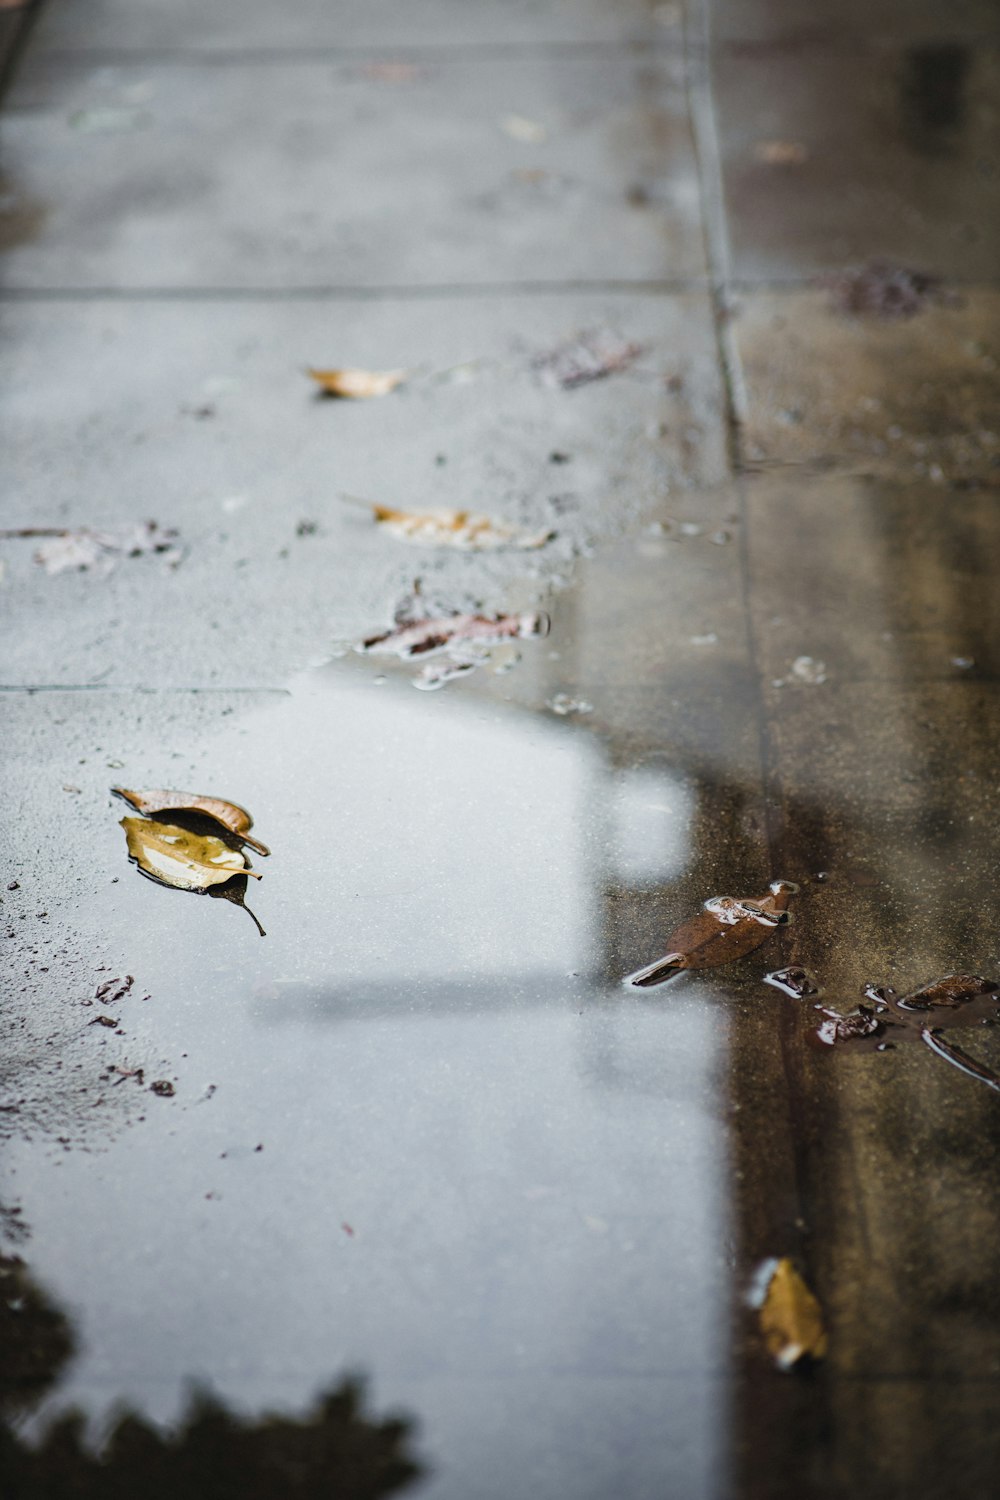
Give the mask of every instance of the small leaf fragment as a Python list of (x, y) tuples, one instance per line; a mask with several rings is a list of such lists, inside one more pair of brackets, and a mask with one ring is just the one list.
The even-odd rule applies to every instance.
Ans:
[(175, 567), (184, 559), (177, 531), (171, 528), (161, 528), (156, 521), (149, 520), (121, 534), (104, 533), (88, 528), (27, 527), (1, 530), (0, 539), (40, 539), (41, 544), (34, 555), (35, 562), (44, 567), (48, 574), (55, 575), (68, 570), (91, 571), (108, 575), (119, 558), (158, 554), (171, 567)]
[(790, 965), (763, 975), (764, 982), (782, 991), (791, 997), (804, 1000), (816, 998), (823, 994), (823, 989), (813, 971), (801, 965)]
[(568, 342), (535, 358), (534, 364), (546, 384), (570, 390), (628, 369), (643, 352), (643, 346), (622, 339), (608, 332), (591, 330)]
[(459, 642), (475, 641), (483, 645), (497, 644), (505, 640), (543, 635), (548, 632), (548, 617), (541, 613), (490, 616), (457, 613), (441, 618), (403, 621), (394, 628), (365, 638), (354, 649), (364, 653), (395, 655), (403, 659), (426, 656), (449, 648)]
[(712, 967), (739, 959), (763, 944), (775, 928), (792, 921), (787, 902), (799, 889), (793, 882), (778, 880), (772, 882), (767, 893), (759, 898), (714, 897), (705, 902), (701, 913), (684, 923), (671, 934), (667, 955), (626, 977), (623, 983), (635, 987), (648, 988), (661, 983), (682, 971)]
[(520, 531), (513, 526), (461, 509), (440, 509), (422, 513), (412, 513), (373, 503), (371, 507), (375, 519), (381, 528), (400, 538), (420, 545), (452, 547), (461, 550), (493, 550), (507, 547), (528, 550), (543, 547), (555, 535), (551, 529), (532, 533)]
[(142, 814), (152, 816), (168, 811), (198, 813), (214, 820), (263, 856), (269, 855), (269, 848), (249, 833), (254, 823), (251, 815), (240, 806), (218, 798), (174, 790), (161, 789), (138, 791), (115, 786), (110, 789)]
[(259, 874), (250, 869), (242, 852), (230, 848), (223, 840), (212, 835), (200, 835), (178, 826), (142, 818), (127, 817), (120, 820), (120, 826), (125, 830), (129, 856), (143, 873), (162, 884), (181, 890), (204, 893), (211, 887), (231, 880), (238, 875), (249, 875), (259, 879)]
[(788, 1373), (802, 1358), (821, 1359), (825, 1357), (828, 1343), (820, 1304), (788, 1258), (781, 1258), (775, 1264), (759, 1314), (759, 1326), (768, 1350), (779, 1369)]
[(352, 368), (330, 369), (317, 369), (309, 367), (307, 373), (321, 388), (324, 394), (341, 399), (368, 399), (389, 394), (405, 380), (409, 372), (404, 369), (384, 371), (374, 371)]

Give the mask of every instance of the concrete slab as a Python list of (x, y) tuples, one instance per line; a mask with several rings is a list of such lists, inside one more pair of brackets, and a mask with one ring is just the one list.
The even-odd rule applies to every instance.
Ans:
[[(676, 500), (689, 521), (701, 511), (691, 489), (720, 482), (726, 471), (723, 410), (706, 297), (682, 297), (620, 295), (420, 300), (191, 303), (84, 301), (7, 304), (3, 311), (8, 356), (1, 380), (8, 526), (88, 526), (119, 533), (148, 518), (178, 529), (188, 554), (175, 570), (155, 558), (123, 559), (110, 576), (68, 572), (50, 578), (32, 559), (36, 542), (4, 541), (5, 684), (281, 685), (290, 670), (381, 624), (417, 574), (459, 602), (469, 594), (498, 609), (519, 589), (527, 606), (568, 570), (580, 547)], [(411, 546), (381, 533), (345, 495), (409, 509), (465, 507), (558, 535), (542, 551), (465, 554)], [(642, 347), (633, 365), (622, 373), (570, 390), (548, 385), (533, 360), (589, 329)], [(412, 369), (413, 380), (386, 398), (354, 402), (323, 400), (304, 370), (310, 364)]]
[(840, 315), (833, 311), (829, 294), (821, 291), (744, 293), (732, 329), (747, 392), (746, 457), (750, 463), (842, 468), (903, 481), (994, 484), (1000, 476), (1000, 435), (997, 431), (996, 373), (1000, 350), (1000, 295), (991, 290), (969, 289), (951, 306), (931, 306), (913, 318), (889, 321)]
[[(992, 280), (997, 269), (994, 248), (1000, 228), (1000, 176), (997, 172), (998, 129), (992, 104), (1000, 84), (1000, 52), (981, 45), (961, 54), (945, 89), (939, 76), (948, 66), (926, 67), (918, 51), (843, 53), (820, 48), (743, 57), (719, 55), (714, 70), (734, 277), (749, 282), (803, 278), (853, 262), (883, 257), (960, 280)], [(761, 155), (775, 141), (801, 148), (801, 159), (769, 161)]]
[(937, 0), (881, 0), (874, 6), (862, 0), (813, 0), (806, 8), (795, 0), (709, 0), (713, 38), (722, 43), (790, 44), (851, 43), (861, 47), (906, 41), (922, 44), (937, 44), (954, 39), (977, 40), (998, 35), (997, 12), (991, 0), (955, 0), (944, 10)]
[[(760, 669), (767, 682), (780, 681), (782, 696), (821, 707), (830, 682), (962, 682), (995, 678), (1000, 670), (996, 629), (983, 603), (989, 592), (998, 529), (995, 493), (947, 490), (926, 482), (897, 485), (852, 477), (809, 478), (787, 473), (754, 479), (747, 486), (748, 547), (754, 597), (752, 609)], [(826, 685), (811, 681), (809, 670), (796, 671), (794, 663), (802, 657), (825, 664)], [(908, 581), (915, 592), (895, 587), (889, 571)]]
[(40, 44), (54, 48), (125, 51), (167, 48), (193, 50), (400, 48), (602, 44), (668, 37), (679, 32), (683, 6), (658, 6), (651, 0), (622, 0), (611, 7), (600, 0), (488, 0), (471, 6), (463, 0), (433, 0), (420, 6), (419, 13), (405, 0), (343, 0), (334, 7), (322, 0), (300, 0), (279, 9), (263, 1), (222, 0), (209, 9), (189, 0), (167, 7), (150, 0), (49, 0)]
[[(261, 61), (238, 68), (134, 62), (108, 68), (33, 58), (12, 93), (4, 126), (7, 218), (14, 222), (5, 242), (6, 285), (19, 288), (487, 286), (497, 282), (656, 281), (701, 277), (705, 270), (697, 170), (688, 120), (684, 73), (677, 58), (531, 56), (514, 61), (480, 56), (430, 62), (403, 84), (371, 78), (362, 64)], [(23, 233), (26, 204), (34, 206), (33, 230)]]

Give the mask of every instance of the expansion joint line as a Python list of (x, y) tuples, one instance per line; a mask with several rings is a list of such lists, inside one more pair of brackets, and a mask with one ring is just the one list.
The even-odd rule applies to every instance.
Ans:
[(704, 242), (709, 274), (713, 322), (718, 360), (724, 394), (728, 459), (732, 472), (739, 473), (744, 467), (743, 438), (746, 414), (746, 398), (741, 363), (731, 324), (731, 271), (724, 189), (711, 79), (711, 56), (708, 0), (687, 0), (684, 24), (684, 73), (688, 112), (691, 123), (700, 193)]

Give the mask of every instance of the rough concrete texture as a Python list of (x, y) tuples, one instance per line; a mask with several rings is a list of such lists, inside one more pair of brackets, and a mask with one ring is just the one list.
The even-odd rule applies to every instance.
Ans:
[[(682, 66), (669, 58), (547, 56), (542, 53), (512, 60), (476, 54), (417, 65), (413, 77), (385, 80), (361, 63), (264, 60), (235, 69), (205, 63), (110, 66), (54, 62), (29, 68), (10, 99), (5, 167), (15, 208), (34, 205), (38, 216), (31, 238), (8, 245), (8, 285), (39, 288), (410, 286), (682, 279), (704, 271), (698, 192)], [(420, 161), (419, 190), (413, 191), (414, 156), (399, 149), (405, 139)]]
[[(290, 670), (380, 626), (417, 574), (460, 602), (470, 592), (489, 608), (500, 608), (515, 578), (529, 604), (593, 537), (638, 520), (670, 493), (695, 516), (701, 507), (692, 490), (720, 481), (726, 468), (723, 399), (706, 296), (625, 295), (375, 301), (213, 302), (193, 308), (155, 302), (18, 302), (3, 309), (8, 357), (2, 379), (10, 526), (89, 526), (115, 533), (146, 517), (178, 529), (185, 556), (176, 568), (156, 557), (122, 560), (109, 575), (67, 572), (51, 578), (32, 560), (37, 542), (7, 543), (7, 681), (34, 684), (278, 685)], [(554, 527), (555, 541), (539, 553), (498, 552), (482, 559), (410, 546), (383, 535), (351, 497), (416, 510), (445, 506), (495, 514), (532, 532)], [(623, 374), (568, 391), (546, 383), (534, 360), (589, 330), (642, 351)], [(411, 369), (413, 379), (385, 399), (353, 402), (324, 400), (306, 373), (306, 365)], [(30, 624), (35, 609), (46, 616), (44, 636)]]
[[(177, 551), (50, 574), (32, 558), (46, 538), (1, 539), (5, 997), (0, 1107), (0, 1457), (4, 1498), (217, 1495), (217, 1485), (276, 1500), (297, 1474), (305, 1495), (558, 1500), (991, 1500), (1000, 1461), (996, 1091), (916, 1042), (879, 1053), (817, 1046), (815, 1010), (763, 983), (770, 968), (807, 964), (841, 1013), (873, 982), (911, 989), (949, 971), (1000, 977), (995, 931), (997, 640), (990, 571), (998, 549), (995, 10), (990, 4), (597, 4), (590, 0), (198, 6), (50, 0), (2, 117), (4, 530), (89, 527), (119, 538), (147, 518), (178, 532)], [(157, 886), (128, 863), (114, 785), (207, 791), (247, 805), (272, 855), (253, 855), (246, 897), (267, 937), (232, 902)], [(546, 611), (551, 631), (466, 655), (466, 673), (434, 693), (413, 690), (423, 663), (339, 651), (380, 626), (418, 578), (428, 610)], [(642, 992), (621, 987), (711, 895), (760, 896), (776, 876), (799, 882), (793, 922), (741, 961)], [(745, 1296), (764, 1259), (790, 1255), (819, 1296), (830, 1338), (825, 1362), (787, 1375), (772, 1366)], [(416, 509), (459, 506), (554, 536), (537, 550), (470, 553), (413, 546), (378, 529), (358, 500)], [(941, 294), (894, 321), (835, 311), (813, 276), (881, 256), (942, 276)], [(324, 400), (308, 366), (407, 370), (406, 382), (376, 401)], [(624, 366), (567, 389), (544, 360), (589, 338)], [(996, 1028), (949, 1030), (979, 1067), (1000, 1073)], [(60, 1417), (74, 1407), (106, 1442), (100, 1459)]]

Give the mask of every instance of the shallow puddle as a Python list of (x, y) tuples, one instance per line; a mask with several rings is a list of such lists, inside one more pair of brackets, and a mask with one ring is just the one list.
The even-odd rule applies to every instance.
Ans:
[[(692, 799), (667, 769), (614, 766), (603, 743), (569, 721), (451, 690), (429, 698), (400, 676), (378, 686), (367, 663), (343, 662), (309, 675), (272, 706), (226, 721), (207, 746), (207, 780), (250, 807), (272, 850), (252, 899), (269, 936), (262, 942), (240, 912), (142, 879), (129, 865), (111, 798), (104, 858), (121, 879), (74, 916), (77, 928), (116, 950), (136, 985), (98, 1000), (125, 1035), (87, 1035), (122, 1070), (95, 1086), (90, 1099), (129, 1092), (130, 1124), (88, 1148), (64, 1152), (51, 1135), (10, 1142), (4, 1182), (32, 1231), (22, 1253), (76, 1351), (53, 1358), (52, 1389), (25, 1409), (33, 1440), (70, 1406), (105, 1434), (121, 1406), (164, 1424), (178, 1421), (193, 1381), (247, 1421), (271, 1409), (307, 1423), (319, 1397), (353, 1374), (369, 1379), (366, 1423), (399, 1409), (414, 1423), (403, 1449), (431, 1474), (429, 1495), (504, 1494), (555, 1467), (548, 1493), (608, 1494), (626, 1451), (631, 1473), (651, 1488), (682, 1472), (688, 1494), (712, 1494), (718, 1460), (710, 1440), (725, 1401), (725, 1146), (713, 1088), (727, 1021), (710, 985), (673, 999), (669, 1013), (609, 988), (602, 930), (608, 867), (653, 883), (684, 866)], [(239, 1462), (235, 1431), (213, 1461)], [(72, 1002), (77, 1006), (95, 991), (82, 976)], [(149, 1092), (153, 1081), (172, 1084), (172, 1098)]]

